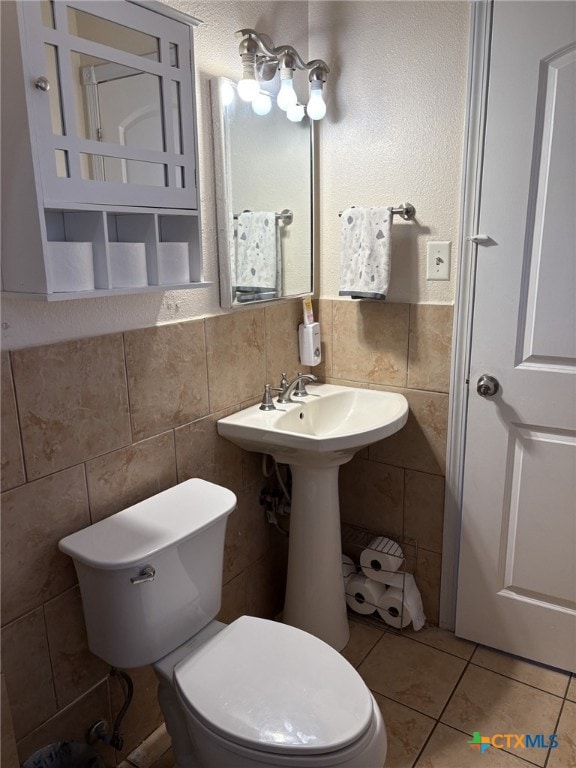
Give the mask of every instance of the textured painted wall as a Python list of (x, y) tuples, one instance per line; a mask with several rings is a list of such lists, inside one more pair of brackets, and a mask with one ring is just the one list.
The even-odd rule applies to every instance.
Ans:
[[(469, 2), (322, 2), (312, 1), (309, 10), (310, 51), (327, 61), (332, 70), (326, 89), (328, 115), (320, 125), (320, 296), (338, 296), (340, 233), (338, 212), (349, 206), (397, 206), (409, 200), (417, 208), (417, 223), (407, 223), (395, 216), (391, 283), (388, 300), (394, 302), (433, 303), (453, 303), (455, 282), (468, 46)], [(452, 240), (452, 279), (447, 282), (426, 282), (426, 242), (430, 240)]]
[[(408, 200), (418, 208), (418, 223), (396, 223), (390, 302), (452, 303), (455, 270), (467, 52), (469, 3), (465, 2), (302, 2), (290, 1), (194, 2), (190, 0), (170, 0), (169, 4), (204, 21), (195, 34), (200, 150), (199, 154), (205, 278), (214, 284), (206, 289), (50, 303), (13, 300), (3, 301), (3, 348), (17, 348), (185, 320), (220, 313), (219, 298), (209, 79), (220, 75), (237, 77), (240, 69), (234, 32), (246, 26), (266, 31), (277, 43), (291, 42), (304, 56), (326, 58), (332, 70), (328, 86), (329, 111), (319, 128), (319, 211), (320, 279), (316, 282), (320, 295), (333, 297), (338, 295), (339, 228), (338, 211), (349, 205), (396, 205)], [(428, 283), (425, 279), (426, 240), (452, 240), (453, 278), (447, 283)]]

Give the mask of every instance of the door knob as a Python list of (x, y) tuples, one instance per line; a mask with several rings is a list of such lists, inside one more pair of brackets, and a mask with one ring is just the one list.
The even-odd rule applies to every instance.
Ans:
[(477, 380), (477, 391), (480, 396), (485, 397), (492, 397), (497, 393), (500, 387), (497, 379), (492, 376), (484, 374)]
[(40, 90), (47, 93), (50, 89), (50, 83), (48, 79), (43, 76), (39, 76), (34, 82), (35, 87)]

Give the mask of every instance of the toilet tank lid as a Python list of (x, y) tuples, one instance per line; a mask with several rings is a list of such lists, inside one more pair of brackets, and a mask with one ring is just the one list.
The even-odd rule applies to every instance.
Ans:
[(106, 570), (131, 567), (140, 564), (154, 554), (209, 527), (222, 517), (230, 514), (236, 506), (236, 496), (232, 491), (199, 478), (193, 478), (166, 490), (62, 539), (59, 543), (59, 549), (77, 561), (94, 568)]

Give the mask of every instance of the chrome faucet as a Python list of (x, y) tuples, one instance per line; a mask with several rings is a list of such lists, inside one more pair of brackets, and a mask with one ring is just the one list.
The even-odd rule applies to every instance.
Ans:
[(281, 404), (289, 403), (293, 403), (292, 395), (303, 397), (307, 395), (305, 384), (306, 381), (317, 381), (317, 377), (312, 374), (306, 374), (299, 372), (295, 378), (284, 387), (278, 397), (277, 402)]

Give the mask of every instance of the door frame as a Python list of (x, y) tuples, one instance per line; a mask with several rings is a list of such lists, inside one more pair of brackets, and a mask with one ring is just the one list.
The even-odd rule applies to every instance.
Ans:
[(460, 259), (458, 267), (454, 315), (448, 422), (442, 565), (439, 623), (440, 627), (453, 631), (455, 627), (462, 508), (470, 360), (475, 292), (476, 263), (479, 245), (469, 238), (478, 233), (488, 89), (493, 11), (493, 0), (473, 0), (471, 8), (465, 138), (461, 187), (462, 191), (459, 230), (459, 249)]

